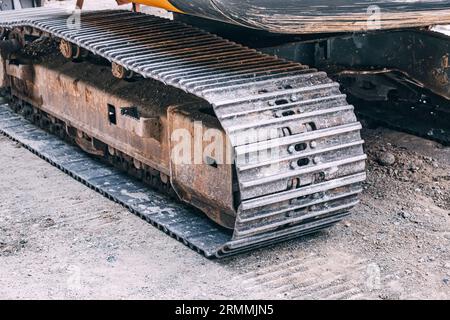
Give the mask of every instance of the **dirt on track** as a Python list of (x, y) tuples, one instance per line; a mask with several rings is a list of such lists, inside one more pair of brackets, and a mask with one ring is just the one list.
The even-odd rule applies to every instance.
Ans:
[[(120, 299), (206, 298), (211, 299), (264, 298), (311, 299), (396, 299), (429, 298), (450, 299), (450, 149), (429, 141), (385, 129), (363, 131), (369, 158), (368, 178), (361, 203), (345, 221), (327, 230), (314, 235), (224, 260), (207, 260), (112, 202), (84, 186), (4, 137), (0, 139), (0, 298), (57, 299), (61, 298)], [(387, 166), (383, 159), (394, 155), (395, 163)]]

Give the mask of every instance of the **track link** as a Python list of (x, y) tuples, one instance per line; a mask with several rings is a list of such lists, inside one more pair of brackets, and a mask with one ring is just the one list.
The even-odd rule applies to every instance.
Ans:
[(208, 256), (221, 256), (300, 236), (330, 225), (342, 219), (357, 202), (362, 183), (365, 179), (365, 158), (359, 132), (361, 127), (344, 95), (340, 93), (338, 84), (330, 80), (326, 74), (303, 65), (266, 55), (178, 22), (128, 11), (99, 11), (83, 13), (77, 28), (68, 24), (70, 14), (56, 9), (35, 9), (0, 13), (0, 27), (6, 28), (27, 27), (74, 44), (146, 78), (151, 78), (193, 94), (210, 103), (234, 147), (236, 168), (241, 200), (237, 213), (236, 225), (232, 237), (213, 250), (199, 249)]

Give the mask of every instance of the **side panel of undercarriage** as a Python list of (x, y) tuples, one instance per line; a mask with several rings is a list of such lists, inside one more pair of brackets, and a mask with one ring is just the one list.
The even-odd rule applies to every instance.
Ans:
[[(218, 223), (232, 228), (235, 219), (232, 189), (233, 177), (231, 165), (224, 163), (213, 165), (193, 158), (195, 146), (200, 148), (199, 153), (203, 155), (211, 141), (204, 141), (205, 133), (211, 132), (223, 139), (225, 136), (217, 120), (206, 112), (208, 108), (203, 102), (177, 90), (168, 89), (158, 82), (149, 80), (134, 82), (119, 81), (112, 76), (110, 69), (88, 63), (79, 63), (65, 62), (55, 56), (49, 64), (23, 64), (15, 60), (6, 62), (6, 79), (9, 83), (12, 97), (36, 107), (45, 113), (37, 115), (42, 123), (47, 121), (49, 126), (60, 126), (85, 151), (100, 157), (111, 156), (118, 157), (151, 176), (162, 184), (172, 184), (180, 197), (187, 202), (201, 209)], [(216, 151), (214, 141), (212, 141), (211, 159)], [(171, 159), (171, 149), (180, 152)], [(222, 144), (221, 153), (225, 153), (226, 145)], [(189, 140), (194, 136), (199, 138), (197, 142)], [(209, 181), (216, 181), (212, 185)]]

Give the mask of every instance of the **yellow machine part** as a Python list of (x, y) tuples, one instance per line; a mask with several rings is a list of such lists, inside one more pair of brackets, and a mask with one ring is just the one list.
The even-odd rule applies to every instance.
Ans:
[(181, 11), (170, 3), (168, 0), (133, 0), (131, 1), (126, 1), (128, 2), (132, 2), (138, 4), (142, 4), (144, 5), (156, 7), (168, 10), (169, 11), (181, 13), (183, 11)]

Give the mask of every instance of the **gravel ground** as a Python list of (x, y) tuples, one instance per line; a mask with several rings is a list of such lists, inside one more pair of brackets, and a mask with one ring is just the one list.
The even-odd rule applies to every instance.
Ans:
[[(368, 157), (368, 179), (360, 203), (348, 219), (329, 229), (311, 236), (224, 260), (208, 260), (136, 217), (120, 206), (102, 197), (4, 137), (0, 137), (0, 298), (59, 299), (71, 298), (80, 299), (178, 299), (201, 298), (210, 299), (263, 298), (310, 299), (432, 299), (450, 299), (450, 148), (445, 148), (436, 143), (386, 129), (365, 130), (363, 131)], [(107, 7), (114, 1), (95, 1)]]
[[(41, 299), (78, 298), (160, 299), (185, 298), (231, 299), (240, 298), (353, 299), (375, 298), (379, 299), (450, 298), (450, 149), (425, 140), (385, 129), (366, 130), (364, 135), (369, 156), (369, 177), (361, 203), (347, 220), (327, 230), (308, 237), (220, 261), (206, 259), (134, 216), (120, 206), (102, 197), (4, 137), (0, 137), (0, 298), (12, 299), (19, 298)], [(395, 163), (387, 166), (378, 163), (391, 154), (395, 158)]]

